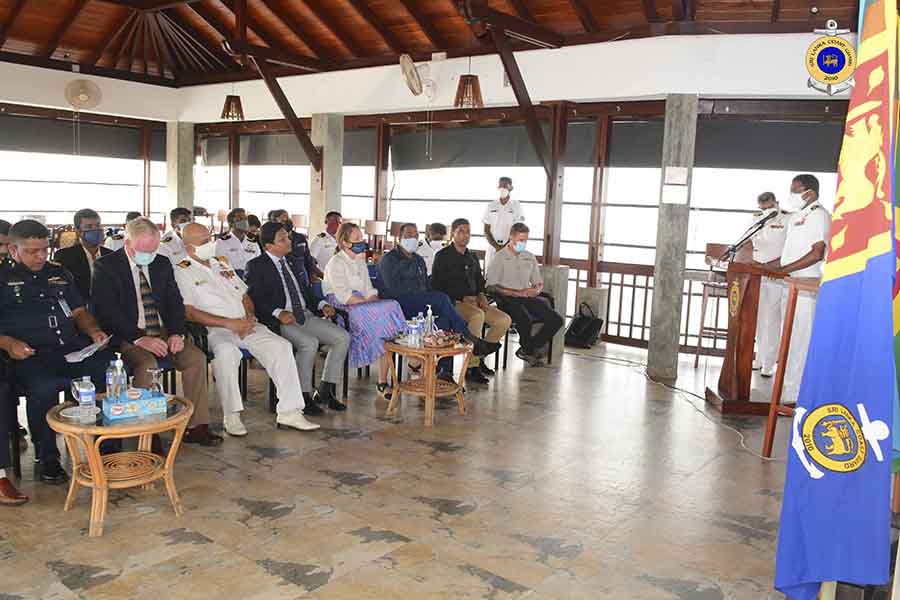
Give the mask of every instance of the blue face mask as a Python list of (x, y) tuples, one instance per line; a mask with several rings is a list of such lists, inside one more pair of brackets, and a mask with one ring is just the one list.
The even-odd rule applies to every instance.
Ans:
[(356, 254), (362, 254), (366, 253), (368, 249), (368, 245), (366, 241), (357, 242), (352, 244), (350, 250)]
[(83, 231), (80, 233), (82, 241), (87, 245), (92, 246), (97, 246), (103, 241), (104, 237), (104, 232), (100, 229), (94, 229), (92, 230)]
[(514, 247), (516, 251), (516, 252), (521, 253), (525, 251), (526, 249), (526, 242), (522, 241), (520, 241), (515, 243)]
[(415, 253), (418, 247), (419, 241), (417, 238), (405, 238), (400, 241), (401, 246), (409, 253)]
[(146, 252), (135, 251), (134, 261), (136, 265), (143, 266), (147, 266), (151, 264), (155, 259), (157, 255), (157, 252), (146, 253)]

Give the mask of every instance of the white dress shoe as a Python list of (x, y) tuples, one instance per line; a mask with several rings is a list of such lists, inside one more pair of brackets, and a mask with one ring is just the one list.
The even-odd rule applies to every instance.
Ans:
[(276, 421), (276, 426), (279, 428), (291, 428), (304, 431), (316, 430), (320, 428), (320, 425), (307, 420), (300, 410), (284, 414), (278, 414)]
[(224, 417), (224, 429), (229, 435), (239, 437), (246, 436), (248, 432), (241, 420), (239, 411), (231, 414), (226, 414)]
[(764, 377), (771, 377), (775, 374), (776, 370), (776, 366), (775, 365), (767, 367), (763, 367), (760, 372), (760, 374)]
[(760, 370), (761, 368), (761, 364), (758, 359), (754, 359), (752, 365), (752, 370)]

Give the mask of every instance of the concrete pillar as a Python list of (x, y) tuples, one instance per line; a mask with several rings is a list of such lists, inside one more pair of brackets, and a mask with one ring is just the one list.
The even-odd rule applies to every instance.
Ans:
[[(566, 314), (567, 301), (569, 284), (569, 266), (553, 266), (545, 265), (541, 267), (541, 273), (544, 280), (545, 287), (544, 291), (553, 297), (556, 310), (562, 315)], [(559, 330), (559, 331), (553, 339), (553, 351), (552, 360), (553, 364), (558, 365), (563, 354), (564, 348), (565, 326)]]
[(689, 203), (696, 134), (698, 99), (696, 95), (675, 94), (667, 96), (666, 106), (660, 195), (652, 309), (648, 356), (648, 376), (660, 380), (673, 380), (677, 378), (678, 356), (689, 217)]
[(342, 114), (312, 114), (311, 139), (314, 145), (321, 148), (323, 153), (322, 172), (313, 171), (311, 184), (309, 226), (310, 238), (323, 231), (325, 214), (330, 211), (342, 211), (342, 182), (344, 119)]
[(194, 205), (194, 172), (195, 158), (194, 123), (182, 122), (167, 122), (166, 150), (167, 170), (167, 186), (171, 206), (193, 209)]

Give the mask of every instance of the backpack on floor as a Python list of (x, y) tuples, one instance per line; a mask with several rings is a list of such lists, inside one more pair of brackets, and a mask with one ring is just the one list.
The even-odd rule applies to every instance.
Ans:
[(565, 333), (565, 345), (585, 349), (593, 347), (596, 343), (602, 331), (603, 325), (603, 320), (597, 317), (588, 304), (582, 302), (579, 307), (578, 314), (574, 317)]

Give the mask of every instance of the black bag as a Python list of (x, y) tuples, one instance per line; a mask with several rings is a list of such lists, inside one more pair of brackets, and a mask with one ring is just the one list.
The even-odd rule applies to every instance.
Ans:
[(593, 347), (596, 343), (602, 331), (604, 321), (596, 316), (588, 304), (582, 302), (579, 307), (578, 313), (571, 322), (565, 334), (565, 345), (585, 349)]

